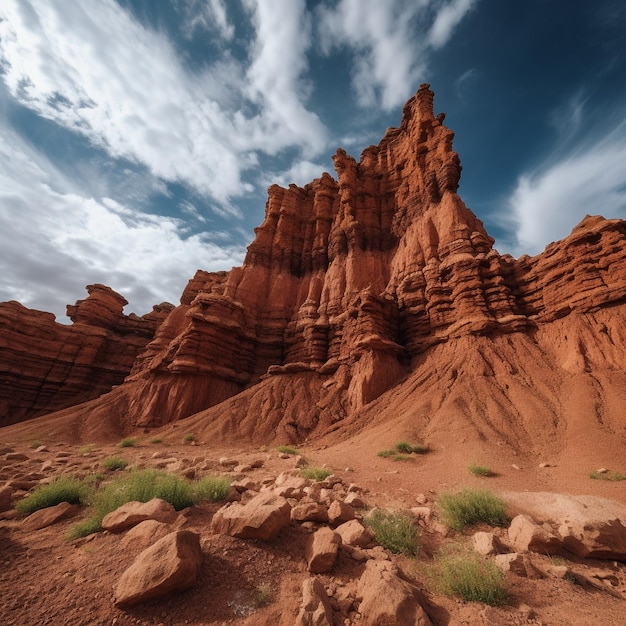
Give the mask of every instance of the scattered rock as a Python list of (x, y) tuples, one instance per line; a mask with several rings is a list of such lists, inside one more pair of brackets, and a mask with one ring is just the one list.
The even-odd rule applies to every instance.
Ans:
[(509, 544), (517, 551), (521, 552), (532, 551), (544, 554), (558, 554), (562, 549), (562, 541), (557, 537), (535, 522), (532, 518), (527, 515), (517, 515), (512, 521), (508, 531)]
[(501, 569), (506, 572), (511, 572), (519, 576), (531, 578), (540, 578), (541, 574), (537, 568), (533, 564), (527, 554), (513, 553), (509, 553), (507, 554), (498, 554), (494, 559), (495, 564)]
[(311, 521), (324, 523), (328, 522), (328, 510), (326, 506), (316, 502), (303, 502), (294, 506), (291, 511), (291, 519), (295, 521), (305, 522), (306, 521)]
[(287, 500), (274, 494), (258, 494), (244, 505), (236, 502), (225, 505), (215, 513), (211, 526), (212, 532), (247, 539), (254, 539), (269, 540), (273, 538), (285, 527), (290, 523), (291, 506)]
[(128, 531), (124, 536), (120, 542), (120, 549), (135, 549), (139, 548), (144, 549), (153, 544), (160, 539), (171, 532), (172, 530), (170, 525), (156, 520), (146, 520), (139, 523)]
[(356, 515), (354, 510), (350, 505), (340, 501), (336, 500), (331, 503), (328, 509), (328, 515), (329, 523), (335, 525), (339, 525), (345, 522), (355, 519)]
[(473, 546), (475, 551), (485, 556), (501, 553), (507, 551), (506, 550), (501, 541), (497, 536), (490, 532), (485, 532), (481, 531), (475, 533), (472, 538)]
[(54, 506), (38, 510), (29, 515), (22, 523), (22, 529), (29, 531), (38, 530), (52, 525), (62, 520), (73, 516), (77, 514), (79, 507), (66, 502), (62, 502)]
[(195, 584), (202, 562), (202, 554), (200, 546), (199, 535), (193, 532), (184, 530), (170, 533), (142, 552), (133, 563), (122, 575), (115, 589), (114, 602), (119, 607), (125, 607), (161, 597), (173, 591), (187, 589)]
[(9, 511), (12, 507), (12, 502), (14, 491), (10, 486), (5, 486), (0, 489), (0, 512)]
[(362, 497), (358, 493), (354, 492), (349, 492), (344, 500), (345, 504), (346, 504), (356, 509), (363, 509), (366, 505), (366, 504)]
[(325, 573), (331, 571), (336, 561), (339, 547), (342, 540), (340, 535), (327, 527), (322, 527), (310, 536), (305, 549), (305, 556), (309, 571), (313, 573)]
[(357, 593), (361, 600), (359, 611), (362, 617), (363, 623), (369, 626), (430, 626), (431, 622), (420, 603), (417, 589), (402, 576), (400, 570), (390, 562), (374, 560), (368, 560), (365, 569), (358, 583)]
[(145, 503), (133, 501), (127, 503), (105, 516), (102, 522), (102, 528), (113, 533), (120, 533), (146, 520), (153, 520), (165, 523), (171, 523), (176, 519), (177, 514), (173, 506), (162, 499), (155, 498)]
[(295, 626), (333, 626), (333, 619), (332, 610), (328, 596), (322, 584), (318, 579), (311, 578), (304, 580), (302, 588), (302, 606), (296, 619)]
[(338, 526), (335, 530), (336, 533), (340, 535), (343, 545), (366, 547), (371, 544), (374, 539), (374, 535), (369, 529), (365, 527), (357, 520), (350, 520)]

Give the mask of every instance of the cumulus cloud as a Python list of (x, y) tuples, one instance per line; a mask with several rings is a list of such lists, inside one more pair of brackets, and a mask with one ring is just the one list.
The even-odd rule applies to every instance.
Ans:
[[(510, 210), (510, 217), (506, 226), (511, 233), (504, 246), (514, 255), (539, 253), (549, 242), (563, 238), (587, 214), (600, 214), (608, 218), (626, 218), (626, 122), (622, 122), (603, 134), (600, 140), (592, 142), (582, 142), (565, 153), (553, 155), (549, 162), (519, 177), (516, 187), (507, 203)], [(580, 113), (573, 113), (575, 118)]]
[(225, 40), (231, 40), (234, 35), (235, 29), (233, 25), (229, 20), (226, 6), (223, 0), (174, 0), (175, 6), (182, 11), (184, 18), (183, 26), (187, 36), (190, 37), (198, 30), (202, 30), (211, 31), (216, 29)]
[(354, 58), (353, 83), (361, 105), (367, 107), (379, 104), (388, 111), (402, 104), (415, 89), (418, 83), (426, 78), (429, 55), (432, 49), (440, 48), (448, 41), (454, 29), (477, 0), (455, 0), (441, 6), (439, 0), (390, 0), (384, 3), (377, 0), (341, 0), (334, 8), (323, 6), (318, 10), (320, 43), (323, 51), (328, 55), (334, 48), (345, 46), (352, 50)]
[[(124, 158), (145, 165), (154, 176), (169, 182), (180, 182), (200, 194), (214, 198), (226, 212), (232, 209), (230, 199), (250, 190), (242, 182), (242, 173), (257, 165), (256, 151), (275, 152), (291, 146), (315, 152), (323, 148), (327, 132), (317, 117), (306, 109), (300, 97), (298, 77), (307, 68), (303, 58), (306, 37), (301, 41), (304, 2), (245, 2), (255, 18), (258, 31), (248, 70), (227, 54), (200, 73), (191, 73), (178, 59), (175, 49), (163, 34), (144, 27), (113, 0), (85, 0), (73, 7), (70, 20), (65, 0), (50, 0), (44, 4), (26, 0), (5, 0), (0, 11), (0, 62), (4, 68), (2, 78), (15, 99), (38, 114), (84, 137), (116, 158)], [(227, 38), (231, 34), (223, 2), (213, 0), (205, 9)], [(254, 111), (246, 116), (246, 105)]]
[(98, 200), (83, 193), (43, 156), (5, 125), (0, 125), (0, 250), (0, 301), (16, 299), (29, 307), (54, 312), (62, 321), (68, 294), (72, 294), (72, 301), (84, 297), (84, 286), (96, 282), (109, 284), (129, 300), (132, 310), (140, 314), (150, 311), (153, 305), (162, 301), (177, 302), (187, 281), (198, 268), (209, 270), (227, 269), (242, 262), (245, 251), (244, 246), (233, 241), (214, 243), (210, 234), (204, 233), (188, 236), (185, 223), (181, 220), (142, 213), (109, 198)]

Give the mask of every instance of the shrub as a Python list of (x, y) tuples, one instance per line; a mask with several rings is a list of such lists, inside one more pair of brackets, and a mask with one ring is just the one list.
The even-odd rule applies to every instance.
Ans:
[(212, 502), (224, 501), (228, 496), (230, 492), (230, 479), (225, 477), (205, 477), (196, 483), (194, 487), (194, 491), (197, 501), (204, 500)]
[(68, 476), (63, 476), (57, 478), (50, 483), (37, 486), (31, 494), (17, 503), (16, 508), (18, 514), (24, 516), (33, 513), (34, 511), (56, 505), (62, 502), (68, 502), (71, 504), (86, 504), (90, 495), (90, 487), (77, 478)]
[(30, 443), (30, 448), (32, 449), (36, 449), (43, 445), (40, 441), (36, 440), (35, 440)]
[(379, 509), (375, 509), (369, 516), (364, 519), (364, 524), (370, 528), (374, 533), (377, 542), (394, 553), (403, 554), (410, 556), (416, 556), (419, 549), (418, 532), (411, 515), (407, 512), (400, 512), (386, 511)]
[(492, 470), (488, 467), (480, 465), (474, 464), (468, 465), (468, 469), (473, 475), (478, 476), (488, 477), (493, 475)]
[(91, 443), (93, 444), (88, 444), (83, 446), (78, 449), (78, 453), (82, 455), (88, 455), (96, 449), (96, 444)]
[(111, 471), (121, 470), (126, 468), (128, 466), (128, 462), (122, 458), (114, 457), (110, 457), (103, 460), (102, 463), (105, 468)]
[(489, 490), (467, 489), (456, 494), (445, 493), (440, 496), (438, 504), (447, 525), (456, 530), (460, 531), (467, 525), (483, 522), (493, 526), (505, 526), (509, 521), (506, 512), (506, 503)]
[(619, 472), (604, 472), (592, 471), (589, 475), (590, 478), (595, 480), (618, 481), (622, 481), (626, 480), (626, 475)]
[(94, 512), (91, 518), (74, 526), (69, 533), (68, 538), (81, 537), (101, 530), (101, 524), (104, 517), (127, 502), (132, 501), (146, 502), (154, 498), (160, 498), (168, 502), (177, 510), (191, 506), (200, 500), (219, 501), (226, 498), (230, 490), (230, 481), (226, 478), (205, 478), (195, 483), (174, 474), (158, 470), (137, 470), (104, 484), (94, 495), (90, 502)]
[(281, 453), (293, 455), (300, 455), (301, 453), (299, 450), (292, 446), (284, 445), (282, 445), (277, 447), (277, 451)]
[(393, 457), (396, 453), (394, 450), (382, 450), (377, 453), (378, 456), (385, 458)]
[(444, 594), (457, 596), (466, 601), (476, 601), (494, 606), (504, 604), (508, 596), (504, 572), (491, 562), (483, 561), (477, 554), (463, 555), (456, 554), (440, 558), (437, 569), (438, 578), (441, 590)]
[(329, 476), (333, 474), (333, 470), (329, 468), (319, 467), (307, 467), (301, 469), (300, 473), (303, 478), (310, 479), (318, 482), (323, 480)]
[(257, 587), (256, 603), (257, 607), (264, 607), (270, 604), (272, 600), (271, 591), (270, 586), (266, 584), (262, 584)]
[(190, 434), (185, 435), (183, 439), (183, 440), (185, 443), (189, 443), (197, 441), (196, 435), (192, 433), (188, 433)]
[(134, 447), (136, 444), (136, 439), (134, 438), (126, 438), (121, 441), (118, 445), (123, 448), (128, 447)]
[(426, 452), (427, 448), (423, 446), (419, 445), (412, 444), (405, 441), (401, 441), (395, 444), (395, 450), (401, 453), (408, 454), (422, 454)]
[(157, 444), (162, 442), (163, 440), (161, 438), (157, 437), (153, 438), (151, 440), (152, 445), (153, 444)]

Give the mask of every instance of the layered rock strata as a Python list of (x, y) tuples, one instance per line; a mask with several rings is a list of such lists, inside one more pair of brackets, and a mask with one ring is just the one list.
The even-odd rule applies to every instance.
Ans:
[(16, 302), (0, 303), (0, 426), (65, 408), (97, 397), (121, 383), (128, 374), (138, 354), (153, 337), (158, 326), (174, 307), (167, 303), (154, 307), (152, 312), (142, 317), (122, 314), (127, 301), (109, 287), (97, 284), (86, 287), (90, 296), (66, 308), (73, 325), (64, 325), (56, 322), (53, 314), (26, 308)]
[[(469, 337), (518, 336), (538, 347), (545, 327), (573, 314), (595, 316), (599, 310), (624, 303), (626, 296), (626, 223), (587, 216), (568, 238), (547, 247), (542, 255), (517, 259), (498, 253), (481, 222), (465, 205), (457, 193), (461, 164), (452, 147), (453, 133), (443, 123), (444, 115), (434, 115), (432, 91), (424, 84), (404, 108), (401, 127), (389, 129), (378, 146), (367, 147), (358, 162), (339, 148), (334, 158), (336, 180), (326, 173), (306, 186), (270, 187), (264, 220), (250, 246), (243, 266), (221, 273), (198, 272), (184, 291), (180, 306), (172, 311), (136, 362), (122, 387), (78, 412), (75, 417), (113, 415), (122, 428), (160, 426), (228, 401), (219, 415), (207, 413), (207, 419), (221, 419), (216, 431), (247, 430), (300, 440), (315, 431), (332, 429), (335, 423), (357, 412), (418, 369), (435, 347)], [(623, 331), (607, 329), (607, 354)], [(579, 370), (582, 366), (575, 355), (571, 367)], [(450, 375), (452, 385), (458, 376), (456, 368)]]

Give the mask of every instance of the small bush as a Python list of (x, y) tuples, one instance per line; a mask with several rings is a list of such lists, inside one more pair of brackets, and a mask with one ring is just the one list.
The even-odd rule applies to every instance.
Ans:
[(281, 453), (293, 455), (300, 455), (301, 453), (298, 449), (292, 446), (284, 445), (282, 445), (277, 447), (277, 451)]
[(102, 465), (107, 469), (111, 471), (121, 470), (125, 469), (128, 465), (127, 461), (121, 458), (115, 457), (110, 457), (102, 460)]
[(465, 526), (482, 522), (494, 526), (505, 526), (509, 521), (506, 512), (506, 503), (501, 499), (488, 490), (472, 489), (467, 489), (456, 494), (445, 493), (440, 496), (438, 504), (447, 525), (456, 530), (461, 531)]
[(410, 556), (416, 556), (419, 549), (418, 532), (411, 515), (407, 512), (395, 512), (376, 509), (369, 516), (364, 519), (364, 524), (370, 528), (374, 533), (377, 542), (394, 553), (403, 554)]
[(40, 441), (36, 440), (30, 443), (30, 448), (32, 449), (36, 449), (43, 445)]
[(91, 443), (93, 444), (89, 444), (82, 446), (78, 449), (78, 453), (82, 455), (88, 455), (96, 449), (96, 444)]
[(163, 440), (161, 438), (157, 437), (153, 438), (151, 440), (152, 445), (153, 444), (157, 444), (162, 442)]
[(423, 446), (419, 445), (412, 444), (405, 441), (401, 441), (395, 444), (395, 450), (401, 453), (408, 454), (422, 454), (426, 452), (427, 448)]
[(396, 454), (396, 450), (382, 450), (377, 453), (378, 457), (387, 458), (392, 457)]
[(264, 607), (270, 604), (272, 600), (271, 590), (268, 584), (262, 584), (257, 587), (257, 591), (256, 602), (257, 607)]
[(134, 447), (136, 444), (137, 440), (134, 438), (126, 438), (122, 440), (121, 440), (119, 444), (118, 445), (123, 448), (128, 447)]
[(197, 441), (196, 435), (192, 433), (188, 433), (190, 434), (185, 435), (183, 439), (183, 440), (185, 443), (189, 443)]
[(307, 467), (300, 470), (301, 477), (319, 482), (324, 480), (329, 476), (333, 474), (333, 470), (329, 468), (319, 467)]
[(228, 496), (230, 492), (230, 479), (225, 477), (205, 477), (195, 484), (194, 492), (198, 501), (205, 500), (212, 502), (224, 501)]
[(50, 482), (52, 483), (39, 485), (30, 495), (16, 503), (16, 509), (19, 515), (24, 516), (29, 515), (35, 511), (65, 502), (72, 504), (86, 504), (89, 498), (91, 490), (84, 482), (74, 477), (62, 476)]
[(626, 480), (626, 475), (619, 472), (604, 472), (592, 471), (589, 475), (590, 478), (595, 480), (618, 481), (622, 481)]
[(493, 471), (488, 467), (480, 465), (474, 464), (468, 465), (468, 469), (473, 475), (477, 476), (488, 477), (493, 475)]
[(437, 569), (437, 575), (442, 593), (449, 595), (457, 596), (466, 601), (475, 601), (494, 606), (505, 604), (508, 596), (504, 572), (491, 562), (484, 561), (477, 555), (457, 555), (444, 556), (439, 561)]

